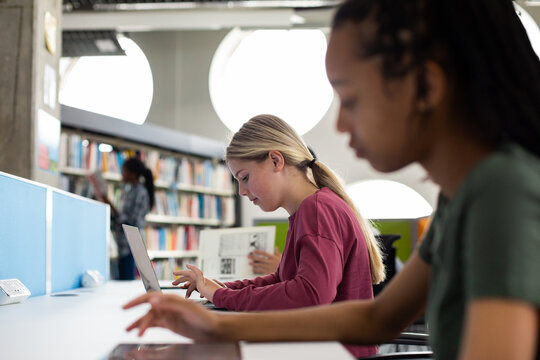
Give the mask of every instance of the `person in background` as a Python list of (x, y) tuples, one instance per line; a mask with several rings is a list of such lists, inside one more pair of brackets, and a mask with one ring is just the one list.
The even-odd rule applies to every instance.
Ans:
[(123, 184), (120, 205), (118, 209), (114, 206), (110, 200), (105, 196), (103, 201), (111, 206), (111, 229), (118, 248), (118, 280), (131, 280), (135, 279), (135, 263), (121, 225), (124, 224), (131, 225), (143, 229), (145, 225), (145, 216), (152, 208), (154, 204), (154, 186), (152, 173), (139, 158), (132, 157), (125, 160), (122, 166), (122, 180)]
[(379, 171), (392, 172), (417, 161), (441, 189), (436, 213), (420, 246), (401, 270), (374, 300), (346, 302), (300, 310), (252, 314), (217, 314), (175, 296), (150, 294), (134, 299), (125, 308), (149, 302), (152, 308), (127, 329), (138, 328), (141, 335), (148, 327), (161, 326), (193, 339), (266, 341), (335, 340), (358, 344), (377, 344), (392, 340), (425, 310), (431, 347), (437, 360), (504, 359), (540, 359), (540, 280), (540, 71), (540, 63), (511, 0), (348, 0), (341, 5), (334, 18), (326, 58), (327, 77), (341, 99), (336, 128), (350, 135), (350, 147)]

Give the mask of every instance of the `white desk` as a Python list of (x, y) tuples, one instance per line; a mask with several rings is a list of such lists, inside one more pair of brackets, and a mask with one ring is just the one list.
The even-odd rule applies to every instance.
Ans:
[[(125, 328), (148, 310), (148, 305), (125, 311), (120, 307), (145, 291), (141, 281), (126, 282), (111, 281), (102, 287), (94, 289), (79, 289), (61, 292), (72, 296), (59, 296), (55, 294), (30, 298), (22, 303), (0, 306), (0, 359), (19, 360), (54, 359), (62, 360), (66, 359), (93, 360), (106, 359), (108, 353), (119, 343), (184, 343), (192, 341), (166, 330), (158, 328), (150, 328), (142, 338), (137, 337), (136, 331), (126, 333)], [(263, 344), (239, 343), (243, 359), (255, 359), (260, 360), (273, 359), (288, 360), (303, 358), (310, 359), (352, 359), (351, 355), (337, 342), (318, 343), (267, 343)]]

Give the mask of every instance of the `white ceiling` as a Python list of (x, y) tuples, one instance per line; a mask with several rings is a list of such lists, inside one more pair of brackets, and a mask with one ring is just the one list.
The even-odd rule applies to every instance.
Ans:
[[(180, 30), (215, 30), (236, 27), (278, 28), (301, 27), (320, 28), (329, 27), (334, 9), (330, 7), (273, 7), (242, 6), (241, 4), (246, 2), (238, 2), (236, 6), (228, 7), (223, 5), (169, 8), (159, 8), (147, 9), (143, 7), (112, 11), (82, 11), (64, 12), (61, 26), (65, 30), (114, 30), (130, 32)], [(540, 0), (527, 1), (523, 0), (515, 1), (521, 6), (540, 24)], [(319, 1), (311, 0), (311, 4), (336, 4), (340, 2), (335, 0)], [(288, 4), (288, 1), (273, 1), (265, 4), (276, 3)]]
[(334, 10), (333, 8), (253, 8), (249, 7), (217, 8), (207, 7), (203, 8), (196, 8), (149, 10), (95, 11), (82, 11), (64, 12), (61, 26), (65, 30), (113, 30), (135, 32), (141, 31), (214, 30), (236, 27), (278, 28), (299, 27), (328, 27)]

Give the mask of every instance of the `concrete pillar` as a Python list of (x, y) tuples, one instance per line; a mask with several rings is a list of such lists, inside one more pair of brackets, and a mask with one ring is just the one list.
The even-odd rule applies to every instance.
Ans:
[(0, 4), (0, 74), (0, 171), (56, 186), (58, 182), (57, 155), (59, 143), (60, 109), (58, 102), (59, 74), (59, 61), (61, 54), (61, 30), (62, 0), (2, 0)]

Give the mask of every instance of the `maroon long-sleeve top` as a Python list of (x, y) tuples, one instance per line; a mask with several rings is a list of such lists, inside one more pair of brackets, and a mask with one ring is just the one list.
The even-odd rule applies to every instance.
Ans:
[[(285, 247), (280, 265), (275, 273), (251, 279), (224, 283), (228, 288), (216, 290), (213, 299), (215, 306), (237, 311), (251, 311), (289, 309), (318, 305), (347, 300), (360, 299), (372, 299), (373, 295), (368, 253), (365, 239), (354, 213), (345, 202), (328, 188), (323, 188), (304, 200), (297, 211), (289, 217), (289, 227)], [(377, 346), (348, 346), (355, 356), (371, 355), (376, 353)]]

